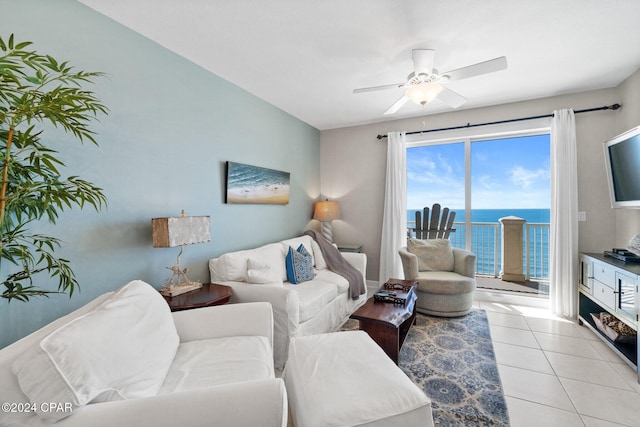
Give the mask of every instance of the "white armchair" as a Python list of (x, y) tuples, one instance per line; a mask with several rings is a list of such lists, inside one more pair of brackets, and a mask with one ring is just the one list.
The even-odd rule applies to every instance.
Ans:
[[(56, 424), (62, 426), (198, 426), (202, 425), (265, 426), (284, 427), (287, 423), (287, 398), (283, 380), (275, 378), (272, 355), (273, 323), (272, 309), (268, 303), (250, 303), (203, 308), (164, 314), (169, 317), (178, 339), (175, 355), (170, 357), (166, 375), (161, 375), (160, 388), (146, 396), (107, 398), (105, 402), (105, 394), (83, 405), (74, 400), (71, 412), (64, 415)], [(36, 377), (42, 384), (28, 385), (29, 379), (21, 370), (21, 359), (27, 358), (34, 347), (42, 347), (43, 339), (55, 340), (57, 331), (69, 329), (68, 325), (79, 327), (96, 313), (105, 311), (105, 307), (121, 290), (102, 296), (0, 351), (0, 379), (3, 402), (22, 404), (32, 401), (39, 410), (41, 405), (54, 399), (42, 401), (33, 399), (33, 393), (50, 393), (51, 387), (56, 387), (56, 378), (50, 379), (47, 372), (37, 373)], [(0, 415), (0, 425), (44, 425), (51, 421), (46, 419), (46, 414), (21, 411), (11, 412), (3, 411)], [(137, 304), (133, 304), (143, 317), (154, 312), (146, 298), (150, 296), (162, 311), (155, 294), (166, 305), (156, 290), (145, 284), (150, 289)], [(109, 330), (95, 331), (97, 337), (90, 345), (99, 345), (101, 340), (109, 340)], [(130, 358), (121, 357), (114, 365), (125, 370), (127, 364), (138, 357), (133, 353)], [(37, 364), (22, 364), (22, 369), (39, 369)], [(119, 306), (129, 310), (132, 305), (129, 299)], [(169, 343), (172, 339), (172, 334), (170, 330), (164, 335)], [(73, 385), (62, 383), (59, 387), (73, 389)], [(121, 394), (127, 394), (124, 390), (114, 386), (114, 390)], [(89, 376), (83, 383), (96, 383)], [(117, 351), (122, 355), (128, 352), (121, 348)], [(73, 402), (74, 395), (65, 389)], [(126, 331), (119, 330), (119, 335), (127, 335)], [(247, 402), (251, 402), (251, 410), (247, 410)], [(143, 363), (149, 362), (145, 353)], [(150, 336), (157, 331), (149, 331)], [(74, 378), (70, 373), (66, 378)]]
[(424, 240), (408, 239), (408, 247), (400, 248), (399, 253), (402, 262), (405, 279), (418, 281), (416, 293), (417, 297), (416, 306), (417, 311), (425, 314), (444, 317), (453, 317), (464, 316), (471, 311), (473, 303), (473, 297), (476, 286), (475, 272), (476, 268), (476, 255), (470, 251), (450, 246), (450, 242), (445, 239)]

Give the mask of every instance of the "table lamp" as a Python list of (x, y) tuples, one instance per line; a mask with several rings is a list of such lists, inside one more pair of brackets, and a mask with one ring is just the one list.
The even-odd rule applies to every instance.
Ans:
[(332, 237), (332, 226), (331, 221), (340, 218), (340, 210), (338, 202), (334, 201), (330, 201), (328, 200), (316, 202), (314, 212), (313, 219), (319, 220), (321, 223), (321, 233), (329, 242), (333, 242)]
[(180, 251), (177, 257), (177, 261), (175, 265), (167, 268), (173, 272), (167, 283), (160, 291), (164, 296), (176, 296), (202, 287), (202, 283), (190, 281), (187, 275), (187, 268), (182, 269), (180, 266), (180, 258), (183, 252), (184, 245), (207, 242), (210, 241), (210, 216), (185, 216), (184, 209), (179, 217), (152, 218), (153, 247), (173, 247), (180, 246)]

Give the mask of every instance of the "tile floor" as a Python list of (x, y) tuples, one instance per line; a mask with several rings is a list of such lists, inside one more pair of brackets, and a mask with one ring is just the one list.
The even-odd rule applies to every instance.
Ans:
[(522, 303), (509, 303), (493, 301), (476, 301), (475, 305), (486, 310), (499, 369), (507, 402), (512, 427), (535, 426), (582, 427), (640, 426), (640, 388), (635, 370), (628, 365), (589, 329), (574, 322), (551, 316), (547, 310)]

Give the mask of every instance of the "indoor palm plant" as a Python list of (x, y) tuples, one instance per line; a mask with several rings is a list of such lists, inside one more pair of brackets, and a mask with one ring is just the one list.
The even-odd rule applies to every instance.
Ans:
[[(64, 166), (57, 152), (44, 142), (44, 133), (54, 127), (62, 129), (76, 141), (88, 141), (97, 144), (89, 125), (99, 114), (106, 113), (107, 109), (92, 92), (86, 90), (82, 87), (103, 73), (76, 71), (65, 62), (58, 62), (53, 57), (30, 50), (31, 42), (16, 42), (12, 34), (7, 40), (0, 37), (0, 219), (1, 244), (0, 265), (2, 298), (26, 301), (31, 297), (57, 292), (72, 294), (78, 283), (68, 260), (55, 255), (55, 251), (62, 243), (58, 238), (32, 232), (31, 227), (34, 221), (47, 220), (54, 223), (61, 212), (74, 206), (82, 208), (89, 204), (98, 212), (107, 202), (101, 188), (76, 176), (62, 177), (59, 170)], [(58, 280), (57, 291), (52, 291), (34, 284), (36, 280)]]

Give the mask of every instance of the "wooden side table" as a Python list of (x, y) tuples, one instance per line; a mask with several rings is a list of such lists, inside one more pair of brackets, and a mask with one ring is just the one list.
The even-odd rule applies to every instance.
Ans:
[(344, 252), (352, 252), (361, 253), (362, 251), (362, 245), (360, 244), (338, 244), (338, 247), (339, 251)]
[(204, 283), (202, 288), (172, 297), (163, 296), (169, 305), (172, 312), (210, 306), (227, 304), (232, 294), (232, 288), (224, 285), (212, 283)]

